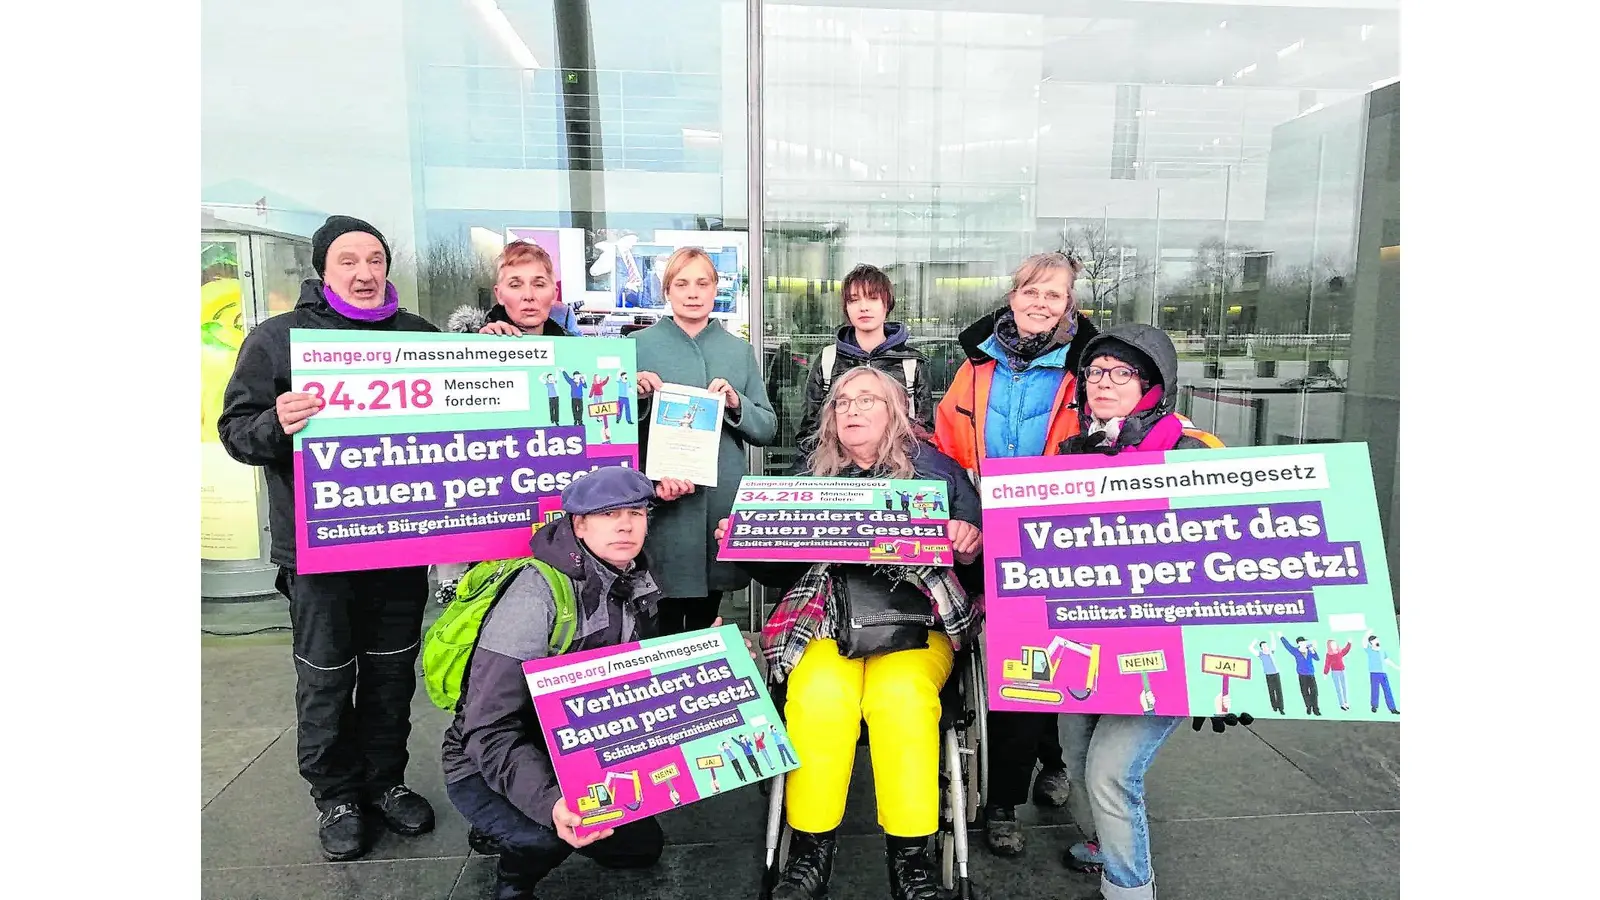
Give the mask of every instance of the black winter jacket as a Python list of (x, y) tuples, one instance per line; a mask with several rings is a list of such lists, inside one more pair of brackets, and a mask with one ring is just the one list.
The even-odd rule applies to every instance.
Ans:
[[(1080, 433), (1060, 443), (1060, 452), (1064, 454), (1095, 452), (1110, 454), (1136, 448), (1157, 422), (1176, 410), (1178, 354), (1171, 340), (1162, 330), (1144, 324), (1124, 323), (1111, 327), (1088, 340), (1080, 357), (1080, 370), (1089, 366), (1098, 354), (1096, 349), (1113, 340), (1125, 343), (1139, 350), (1154, 363), (1161, 379), (1162, 397), (1154, 408), (1132, 414), (1125, 419), (1114, 446), (1106, 444), (1104, 432), (1089, 434), (1093, 418), (1087, 403), (1089, 383), (1078, 373), (1075, 405), (1079, 415)], [(1204, 449), (1209, 445), (1195, 437), (1182, 435), (1172, 450)]]
[(354, 321), (337, 313), (323, 296), (323, 281), (309, 278), (302, 284), (301, 297), (293, 310), (260, 323), (245, 337), (224, 395), (224, 407), (217, 423), (222, 444), (230, 456), (241, 463), (264, 468), (268, 492), (271, 539), (270, 559), (275, 564), (293, 569), (296, 563), (295, 514), (293, 471), (293, 440), (279, 424), (275, 405), (278, 396), (291, 390), (289, 340), (291, 328), (417, 332), (438, 332), (437, 328), (424, 319), (402, 309), (389, 319), (373, 323)]
[[(815, 435), (820, 426), (822, 407), (829, 389), (847, 370), (864, 365), (886, 372), (906, 388), (913, 402), (915, 413), (914, 418), (931, 437), (933, 430), (934, 412), (928, 359), (924, 353), (908, 345), (909, 329), (900, 322), (887, 322), (885, 326), (885, 340), (870, 352), (864, 350), (856, 343), (854, 327), (848, 324), (841, 326), (836, 333), (835, 357), (827, 388), (824, 384), (821, 350), (809, 367), (802, 418), (796, 434), (795, 444), (804, 454), (810, 447), (804, 442)], [(906, 384), (905, 360), (914, 360), (913, 383)]]

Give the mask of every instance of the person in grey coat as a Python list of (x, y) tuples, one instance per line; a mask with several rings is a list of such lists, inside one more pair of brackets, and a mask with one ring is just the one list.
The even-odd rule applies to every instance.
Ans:
[[(708, 255), (699, 248), (685, 247), (671, 254), (664, 269), (663, 289), (673, 313), (630, 336), (637, 341), (636, 387), (641, 398), (640, 419), (649, 422), (648, 398), (665, 383), (701, 387), (725, 395), (725, 410), (719, 448), (716, 487), (702, 487), (674, 477), (657, 482), (658, 507), (647, 544), (663, 594), (660, 625), (664, 636), (707, 627), (717, 618), (723, 593), (747, 587), (750, 577), (736, 564), (716, 561), (715, 523), (729, 515), (741, 479), (747, 472), (747, 446), (768, 446), (776, 436), (777, 425), (754, 348), (710, 319), (717, 288), (717, 274)], [(648, 457), (649, 427), (639, 433), (641, 465)]]

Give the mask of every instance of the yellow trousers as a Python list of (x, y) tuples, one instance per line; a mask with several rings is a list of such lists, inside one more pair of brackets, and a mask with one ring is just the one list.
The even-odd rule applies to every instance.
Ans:
[(862, 719), (867, 723), (880, 826), (892, 837), (918, 837), (934, 833), (938, 825), (939, 694), (953, 666), (953, 650), (946, 635), (930, 632), (928, 648), (896, 652), (860, 661), (842, 658), (833, 639), (813, 639), (790, 675), (785, 710), (788, 730), (802, 765), (787, 780), (787, 821), (793, 829), (815, 833), (834, 829), (842, 822)]

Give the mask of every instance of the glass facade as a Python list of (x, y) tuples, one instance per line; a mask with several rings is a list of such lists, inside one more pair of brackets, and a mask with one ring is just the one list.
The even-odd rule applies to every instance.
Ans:
[(853, 3), (779, 3), (756, 0), (348, 0), (344, 2), (208, 0), (203, 4), (202, 209), (209, 227), (273, 236), (254, 269), (260, 317), (281, 310), (306, 262), (296, 248), (330, 212), (362, 216), (386, 232), (404, 305), (439, 323), (459, 304), (487, 304), (494, 253), (516, 229), (562, 230), (563, 295), (597, 334), (653, 314), (624, 302), (619, 280), (657, 248), (691, 241), (727, 251), (731, 326), (761, 342), (780, 440), (752, 462), (773, 472), (789, 465), (807, 365), (840, 323), (838, 280), (861, 261), (883, 267), (895, 284), (900, 318), (932, 359), (937, 397), (961, 360), (955, 334), (1001, 302), (1010, 271), (1031, 252), (1067, 248), (1086, 262), (1077, 301), (1098, 323), (1151, 322), (1171, 332), (1181, 351), (1181, 410), (1232, 445), (1368, 441), (1398, 589), (1398, 4), (1392, 0), (1292, 0), (1203, 3), (1186, 0), (863, 0)]

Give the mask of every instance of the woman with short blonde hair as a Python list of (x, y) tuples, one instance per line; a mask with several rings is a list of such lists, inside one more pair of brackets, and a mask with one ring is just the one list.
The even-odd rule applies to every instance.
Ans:
[[(664, 636), (709, 627), (717, 617), (723, 594), (747, 587), (749, 580), (738, 565), (716, 560), (717, 545), (710, 538), (716, 522), (729, 514), (741, 478), (748, 472), (747, 447), (770, 445), (778, 429), (755, 350), (748, 342), (730, 333), (712, 318), (719, 278), (709, 254), (699, 247), (682, 247), (669, 256), (662, 270), (662, 291), (672, 311), (652, 325), (629, 335), (637, 342), (636, 387), (641, 398), (640, 418), (649, 420), (648, 401), (664, 382), (700, 388), (724, 395), (724, 416), (718, 451), (716, 487), (698, 486), (681, 478), (665, 478), (657, 483), (658, 506), (645, 549), (662, 590), (661, 629)], [(649, 451), (649, 427), (639, 432), (641, 470)]]
[[(977, 476), (988, 458), (1054, 455), (1063, 441), (1079, 432), (1079, 422), (1072, 404), (1083, 348), (1096, 332), (1074, 303), (1073, 287), (1081, 265), (1063, 253), (1043, 253), (1028, 257), (1015, 269), (1005, 305), (984, 316), (959, 335), (967, 356), (936, 411), (935, 444)], [(1054, 714), (999, 712), (989, 713), (990, 793), (985, 814), (989, 847), (999, 855), (1020, 855), (1025, 841), (1014, 809), (1028, 798), (1030, 780), (1035, 802), (1057, 806), (1066, 803), (1068, 786)], [(1037, 780), (1032, 780), (1036, 761), (1043, 764)]]

